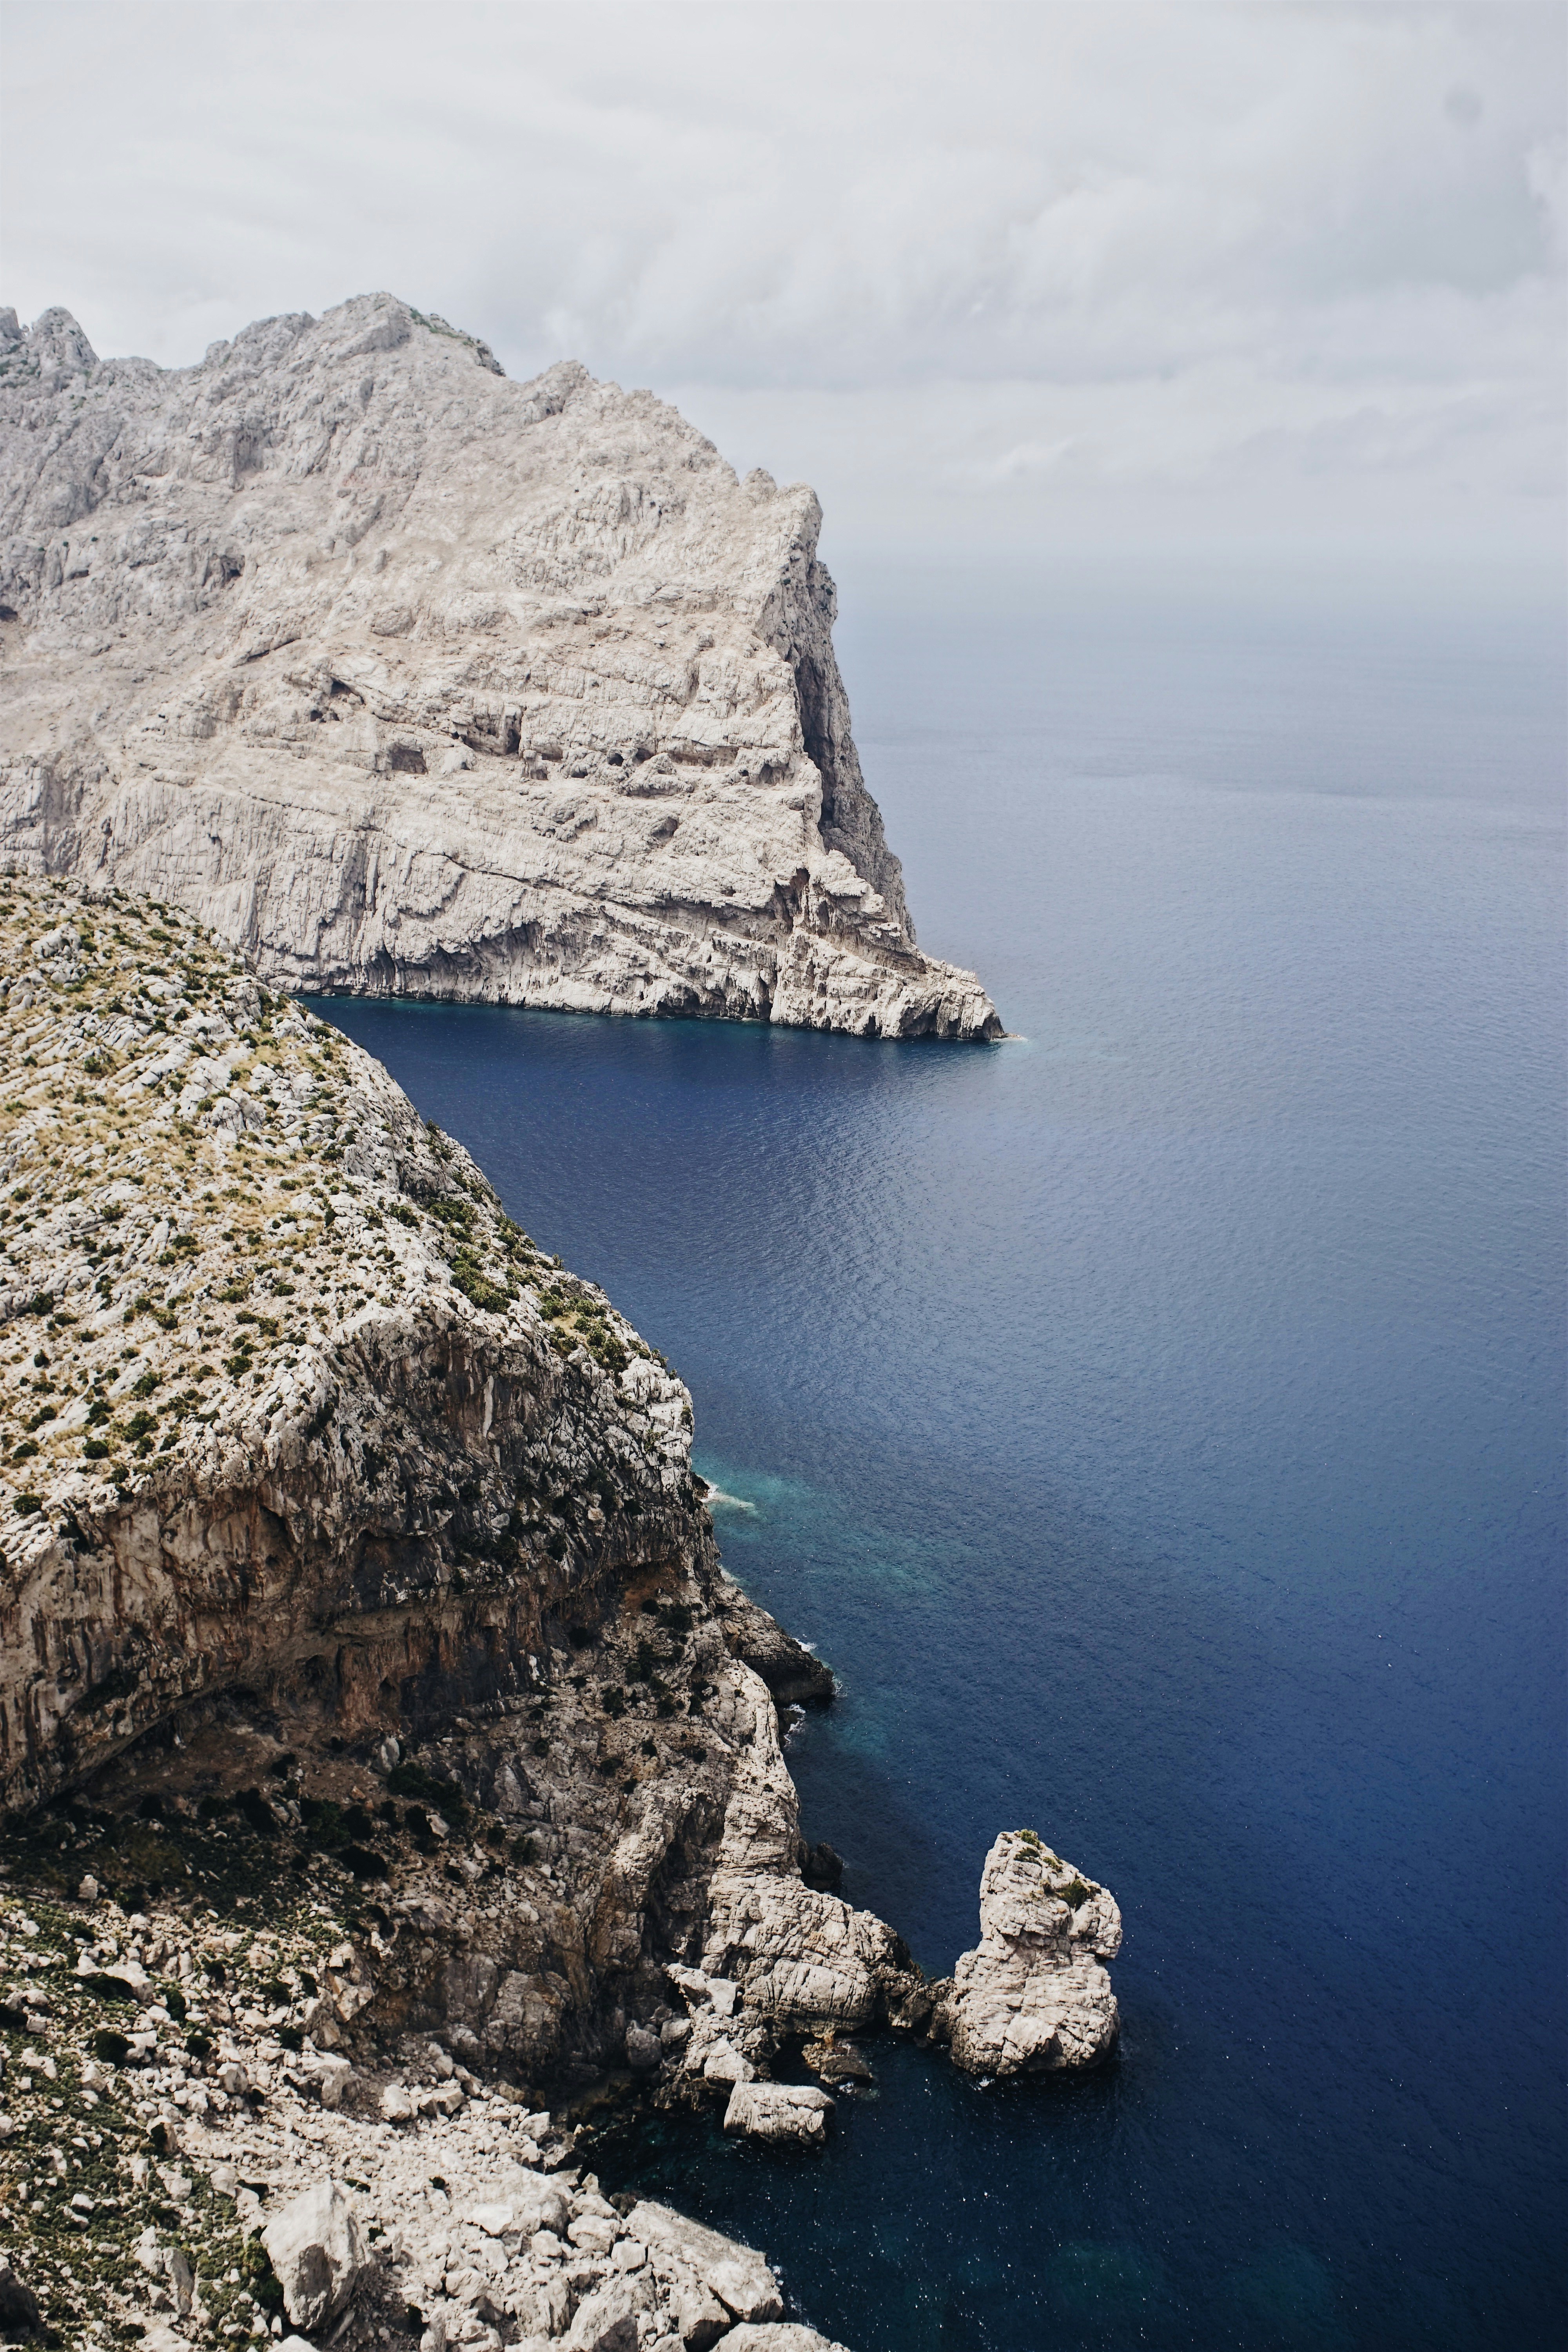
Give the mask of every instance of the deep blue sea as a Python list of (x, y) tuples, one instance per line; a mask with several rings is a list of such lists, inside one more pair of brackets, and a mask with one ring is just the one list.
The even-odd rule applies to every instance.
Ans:
[(932, 1972), (975, 1939), (977, 1874), (998, 1829), (1026, 1824), (1120, 1896), (1121, 2054), (1093, 2081), (984, 2089), (909, 2044), (875, 2043), (876, 2091), (843, 2100), (826, 2155), (787, 2161), (668, 2124), (630, 2139), (606, 2185), (652, 2188), (767, 2250), (805, 2317), (857, 2351), (1528, 2352), (1565, 2342), (1563, 674), (1555, 615), (1357, 590), (1116, 590), (1101, 581), (998, 617), (951, 597), (851, 614), (838, 634), (861, 746), (926, 945), (979, 969), (1020, 1041), (987, 1049), (878, 1044), (773, 1030), (336, 1001), (324, 1008), (470, 1147), (535, 1239), (605, 1285), (688, 1379), (728, 1564), (839, 1672), (842, 1697), (792, 1738), (805, 1830), (847, 1857), (846, 1893), (895, 1922)]

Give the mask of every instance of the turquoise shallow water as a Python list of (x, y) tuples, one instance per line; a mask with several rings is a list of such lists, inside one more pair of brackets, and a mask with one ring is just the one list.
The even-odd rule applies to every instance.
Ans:
[(1560, 2341), (1563, 2271), (1562, 699), (1554, 633), (1538, 619), (1383, 615), (1372, 606), (1127, 608), (1087, 597), (1010, 625), (886, 620), (844, 637), (860, 741), (930, 946), (980, 967), (1022, 1042), (986, 1050), (905, 1047), (752, 1029), (336, 1002), (326, 1008), (473, 1149), (534, 1237), (606, 1285), (693, 1386), (700, 1466), (732, 1497), (717, 1520), (733, 1570), (840, 1671), (842, 1698), (791, 1740), (806, 1830), (847, 1857), (847, 1892), (898, 1923), (932, 1970), (973, 1940), (979, 1863), (996, 1828), (1027, 1822), (1119, 1895), (1126, 1917), (1121, 2058), (1090, 2083), (983, 2091), (911, 2047), (878, 2044), (876, 2093), (844, 2102), (827, 2157), (792, 2164), (662, 2126), (616, 2151), (621, 2179), (667, 2192), (769, 2250), (804, 2313), (860, 2352), (1080, 2347), (1526, 2347)]

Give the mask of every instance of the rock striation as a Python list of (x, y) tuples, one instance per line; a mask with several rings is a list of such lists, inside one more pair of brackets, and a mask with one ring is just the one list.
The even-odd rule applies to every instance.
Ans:
[(999, 1835), (986, 1859), (980, 1889), (981, 1944), (960, 1958), (951, 1983), (935, 1989), (939, 2030), (950, 2037), (952, 2059), (967, 2073), (994, 2077), (1081, 2069), (1101, 2062), (1114, 2047), (1119, 2023), (1117, 2004), (1104, 1965), (1121, 1950), (1121, 1919), (1116, 1901), (1105, 1888), (1084, 1879), (1027, 1830)]
[(919, 950), (879, 814), (863, 781), (831, 638), (836, 592), (816, 551), (820, 513), (811, 490), (736, 474), (669, 406), (561, 362), (530, 383), (508, 383), (485, 346), (385, 294), (255, 324), (187, 370), (99, 359), (68, 311), (48, 310), (28, 330), (0, 311), (0, 852), (20, 869), (118, 885), (184, 906), (248, 955), (277, 986), (498, 1001), (585, 1011), (739, 1017), (894, 1037), (995, 1038), (1002, 1024), (976, 978)]

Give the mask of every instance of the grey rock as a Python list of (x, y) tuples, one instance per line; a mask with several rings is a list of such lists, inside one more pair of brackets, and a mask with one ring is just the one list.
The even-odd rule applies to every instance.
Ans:
[(628, 2064), (634, 2072), (647, 2073), (658, 2068), (663, 2053), (660, 2037), (648, 2030), (634, 2024), (627, 2028), (626, 2038), (626, 2053)]
[(542, 2173), (514, 2165), (509, 2168), (500, 2194), (468, 2208), (468, 2220), (493, 2236), (518, 2236), (527, 2240), (547, 2231), (559, 2238), (566, 2233), (570, 2216), (567, 2200), (559, 2184)]
[(671, 2319), (688, 2352), (705, 2352), (731, 2329), (732, 2315), (698, 2277), (682, 2267), (669, 2263), (667, 2257), (664, 2272), (667, 2295)]
[[(782, 1628), (727, 1576), (721, 1580), (720, 1603), (726, 1641), (732, 1653), (759, 1674), (780, 1705), (819, 1703), (832, 1698), (836, 1684), (830, 1667)], [(830, 1846), (818, 1849), (822, 1855), (838, 1862)], [(822, 1883), (837, 1883), (837, 1876)]]
[(823, 1891), (837, 1892), (843, 1879), (844, 1860), (828, 1843), (823, 1841), (806, 1849), (802, 1857), (803, 1875), (807, 1885)]
[(155, 2307), (173, 2308), (179, 2318), (189, 2316), (195, 2300), (195, 2278), (188, 2260), (182, 2248), (163, 2243), (151, 2225), (142, 2231), (132, 2247), (133, 2259), (160, 2285), (153, 2298)]
[(727, 2036), (707, 2048), (702, 2067), (703, 2079), (711, 2083), (738, 2084), (752, 2081), (756, 2069)]
[(89, 876), (185, 905), (248, 952), (279, 985), (522, 1003), (603, 1012), (743, 1017), (890, 1036), (994, 1037), (1001, 1024), (977, 978), (921, 952), (879, 814), (862, 778), (831, 636), (837, 593), (816, 551), (821, 512), (810, 489), (737, 478), (708, 440), (651, 394), (595, 383), (574, 362), (520, 385), (497, 377), (476, 343), (376, 293), (327, 312), (260, 320), (183, 371), (100, 359), (68, 312), (49, 310), (10, 348), (0, 394), (0, 571), (8, 686), (0, 761), (0, 846), (25, 868)]
[(335, 2180), (326, 2179), (316, 2183), (284, 2206), (262, 2229), (262, 2242), (281, 2288), (288, 2318), (297, 2328), (316, 2329), (345, 2310), (368, 2260), (359, 2226), (344, 2191)]
[(721, 2341), (723, 2352), (846, 2352), (846, 2347), (802, 2324), (794, 2322), (775, 2323), (744, 2323), (730, 2331)]
[(949, 1990), (943, 1987), (942, 2031), (950, 2037), (953, 2062), (971, 2074), (997, 2076), (1080, 2069), (1101, 2062), (1114, 2047), (1120, 2021), (1117, 2005), (1103, 1962), (1115, 1958), (1121, 1942), (1121, 1911), (1108, 1890), (1078, 1873), (1029, 1832), (1000, 1834), (987, 1856), (980, 1887), (981, 1944), (960, 1958)]
[(570, 2352), (637, 2352), (638, 2341), (637, 2315), (651, 2300), (648, 2291), (634, 2281), (618, 2277), (610, 2280), (587, 2295), (575, 2312), (566, 2340)]
[(656, 2263), (659, 2256), (673, 2257), (738, 2320), (768, 2320), (783, 2317), (783, 2304), (776, 2279), (761, 2254), (659, 2204), (646, 2200), (639, 2202), (625, 2220), (626, 2231), (647, 2246)]
[(834, 2100), (816, 2087), (752, 2081), (736, 2083), (730, 2095), (723, 2121), (725, 2134), (777, 2144), (820, 2146), (826, 2141), (827, 2119), (834, 2111)]
[(873, 2072), (862, 2052), (850, 2042), (830, 2037), (820, 2042), (806, 2042), (802, 2051), (803, 2063), (821, 2082), (831, 2084), (866, 2085), (873, 2082)]

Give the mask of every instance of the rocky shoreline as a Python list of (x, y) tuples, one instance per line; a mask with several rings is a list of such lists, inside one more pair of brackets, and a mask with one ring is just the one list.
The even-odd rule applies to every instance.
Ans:
[[(379, 1065), (260, 982), (216, 938), (171, 908), (18, 877), (0, 882), (0, 1773), (7, 2056), (0, 2196), (57, 2334), (100, 2344), (160, 2297), (159, 2327), (236, 2334), (321, 2325), (276, 2309), (255, 2252), (303, 2167), (332, 2208), (329, 2235), (376, 2242), (333, 2342), (566, 2342), (579, 2352), (679, 2344), (811, 2352), (777, 2291), (728, 2299), (678, 2221), (615, 2214), (574, 2170), (574, 2096), (607, 2081), (662, 2106), (721, 2109), (727, 2130), (809, 2150), (867, 2066), (849, 2036), (884, 2027), (945, 2039), (971, 2072), (1061, 2071), (1106, 2055), (1116, 2012), (1102, 1967), (1121, 1934), (1114, 1902), (1025, 1833), (997, 1842), (983, 1891), (981, 1947), (932, 1986), (891, 1928), (836, 1895), (837, 1856), (805, 1845), (781, 1742), (781, 1707), (829, 1698), (832, 1675), (724, 1575), (690, 1454), (690, 1398), (608, 1300), (536, 1249), (458, 1144), (424, 1124)], [(486, 2224), (508, 2200), (550, 2220)], [(90, 2294), (77, 2241), (101, 2248)]]
[(16, 1878), (37, 1865), (13, 1840), (0, 1894), (8, 2056), (0, 2140), (9, 2274), (0, 2274), (0, 2324), (78, 2345), (139, 2338), (158, 2351), (299, 2332), (353, 2347), (567, 2346), (576, 2352), (727, 2346), (729, 2352), (813, 2352), (826, 2340), (785, 2315), (785, 2289), (760, 2255), (646, 2200), (608, 2200), (574, 2155), (574, 2134), (507, 2082), (480, 2080), (444, 2038), (371, 2027), (382, 1967), (408, 1916), (357, 1896), (328, 1870), (278, 1902), (259, 1878), (254, 1895), (147, 1897), (149, 1911), (128, 1913), (90, 1879), (75, 1899), (42, 1887), (20, 1901)]

